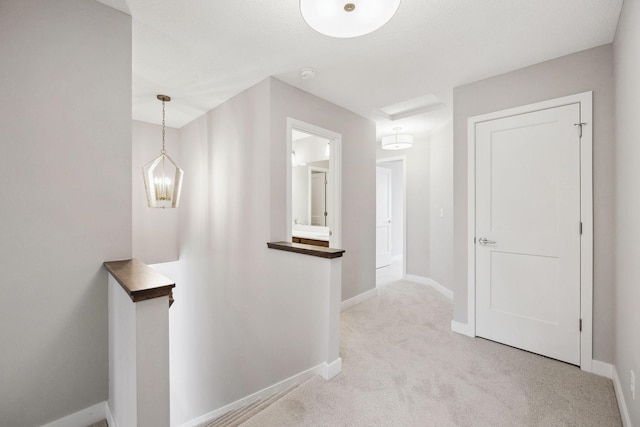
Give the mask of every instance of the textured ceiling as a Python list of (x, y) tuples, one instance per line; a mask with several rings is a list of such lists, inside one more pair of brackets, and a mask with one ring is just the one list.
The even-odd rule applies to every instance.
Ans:
[[(461, 85), (582, 50), (612, 42), (623, 0), (402, 0), (398, 11), (388, 24), (368, 35), (352, 39), (335, 39), (321, 35), (307, 26), (300, 13), (297, 0), (99, 0), (104, 3), (131, 15), (133, 19), (133, 119), (159, 124), (162, 111), (155, 95), (163, 92), (173, 98), (167, 109), (167, 125), (179, 128), (269, 75), (376, 121), (379, 137), (392, 133), (394, 127), (403, 126), (402, 132), (421, 134), (451, 118), (452, 88)], [(412, 113), (387, 114), (402, 105), (414, 105), (416, 100), (428, 100), (429, 105), (445, 104), (429, 109), (425, 103)], [(307, 66), (317, 71), (314, 79), (302, 80), (300, 70)]]

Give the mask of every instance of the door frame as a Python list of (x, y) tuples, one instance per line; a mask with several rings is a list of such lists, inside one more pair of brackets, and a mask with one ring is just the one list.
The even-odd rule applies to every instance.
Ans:
[(376, 167), (383, 163), (399, 161), (402, 162), (402, 178), (403, 198), (402, 202), (403, 206), (403, 249), (402, 260), (403, 264), (402, 271), (403, 279), (406, 275), (407, 249), (407, 236), (406, 232), (407, 228), (407, 180), (406, 172), (407, 168), (407, 155), (400, 155), (402, 156), (385, 157), (376, 159)]
[[(393, 172), (391, 169), (380, 166), (376, 164), (376, 234), (376, 269), (387, 267), (391, 265), (392, 261), (393, 231)], [(380, 199), (379, 198), (379, 186), (378, 179), (379, 174), (385, 174), (387, 179), (386, 188), (387, 220), (386, 231), (388, 260), (388, 264), (379, 266), (378, 236), (380, 225), (378, 215)]]
[[(308, 217), (307, 219), (310, 226), (312, 222), (312, 201), (311, 203), (312, 197), (312, 180), (313, 172), (322, 172), (327, 173), (326, 179), (328, 182), (330, 175), (330, 169), (322, 168), (321, 167), (309, 166), (308, 169), (308, 194), (310, 195), (309, 199), (308, 208)], [(325, 210), (327, 204), (326, 195), (328, 188), (329, 184), (325, 184)]]
[(292, 136), (292, 130), (296, 129), (328, 139), (330, 144), (329, 175), (329, 185), (332, 191), (331, 202), (334, 210), (333, 225), (330, 238), (330, 247), (335, 248), (342, 248), (342, 206), (341, 202), (342, 190), (342, 138), (341, 134), (289, 117), (286, 118), (287, 135), (287, 141), (286, 184), (287, 188), (286, 195), (286, 240), (290, 242), (292, 239), (292, 165), (291, 154), (293, 145)]
[(468, 229), (467, 234), (468, 244), (467, 325), (464, 334), (476, 337), (476, 260), (475, 256), (476, 246), (475, 242), (476, 234), (475, 226), (476, 220), (476, 175), (475, 130), (478, 123), (534, 112), (540, 110), (554, 108), (578, 103), (580, 107), (581, 121), (583, 122), (580, 152), (580, 183), (582, 235), (580, 241), (580, 314), (582, 322), (582, 331), (580, 335), (580, 368), (592, 373), (593, 308), (593, 146), (592, 91), (572, 95), (468, 118), (468, 170)]

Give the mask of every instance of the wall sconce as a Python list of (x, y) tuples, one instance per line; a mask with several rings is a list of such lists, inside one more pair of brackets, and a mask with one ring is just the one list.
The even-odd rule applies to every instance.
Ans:
[(148, 205), (151, 208), (177, 208), (179, 205), (183, 175), (183, 171), (167, 154), (165, 148), (165, 102), (169, 102), (171, 98), (165, 95), (157, 95), (157, 99), (162, 101), (162, 147), (160, 155), (142, 167), (143, 176)]
[(411, 148), (413, 144), (413, 136), (406, 134), (398, 134), (402, 127), (397, 127), (393, 129), (396, 133), (395, 134), (383, 137), (381, 143), (382, 148), (386, 150), (398, 150), (402, 149)]

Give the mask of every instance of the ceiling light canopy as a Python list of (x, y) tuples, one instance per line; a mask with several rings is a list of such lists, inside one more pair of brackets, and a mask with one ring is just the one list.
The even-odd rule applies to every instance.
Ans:
[(397, 133), (402, 129), (399, 127), (394, 128), (395, 134), (383, 137), (381, 144), (383, 149), (388, 150), (398, 150), (402, 149), (411, 148), (413, 144), (413, 136), (408, 134), (401, 134)]
[(300, 9), (303, 17), (307, 24), (315, 30), (328, 36), (339, 38), (348, 38), (361, 36), (377, 30), (389, 21), (397, 11), (401, 0), (300, 0)]

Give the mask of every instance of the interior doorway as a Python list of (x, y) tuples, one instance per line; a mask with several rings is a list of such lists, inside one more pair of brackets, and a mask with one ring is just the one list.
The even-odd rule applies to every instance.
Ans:
[(311, 176), (311, 225), (327, 227), (328, 223), (328, 179), (329, 171), (310, 168)]
[(469, 123), (469, 292), (468, 297), (469, 325), (473, 334), (580, 366), (591, 372), (593, 223), (592, 218), (592, 94), (588, 92), (545, 102), (470, 118)]
[(376, 177), (376, 281), (378, 286), (392, 281), (401, 280), (406, 272), (406, 179), (405, 156), (396, 157), (377, 160)]

